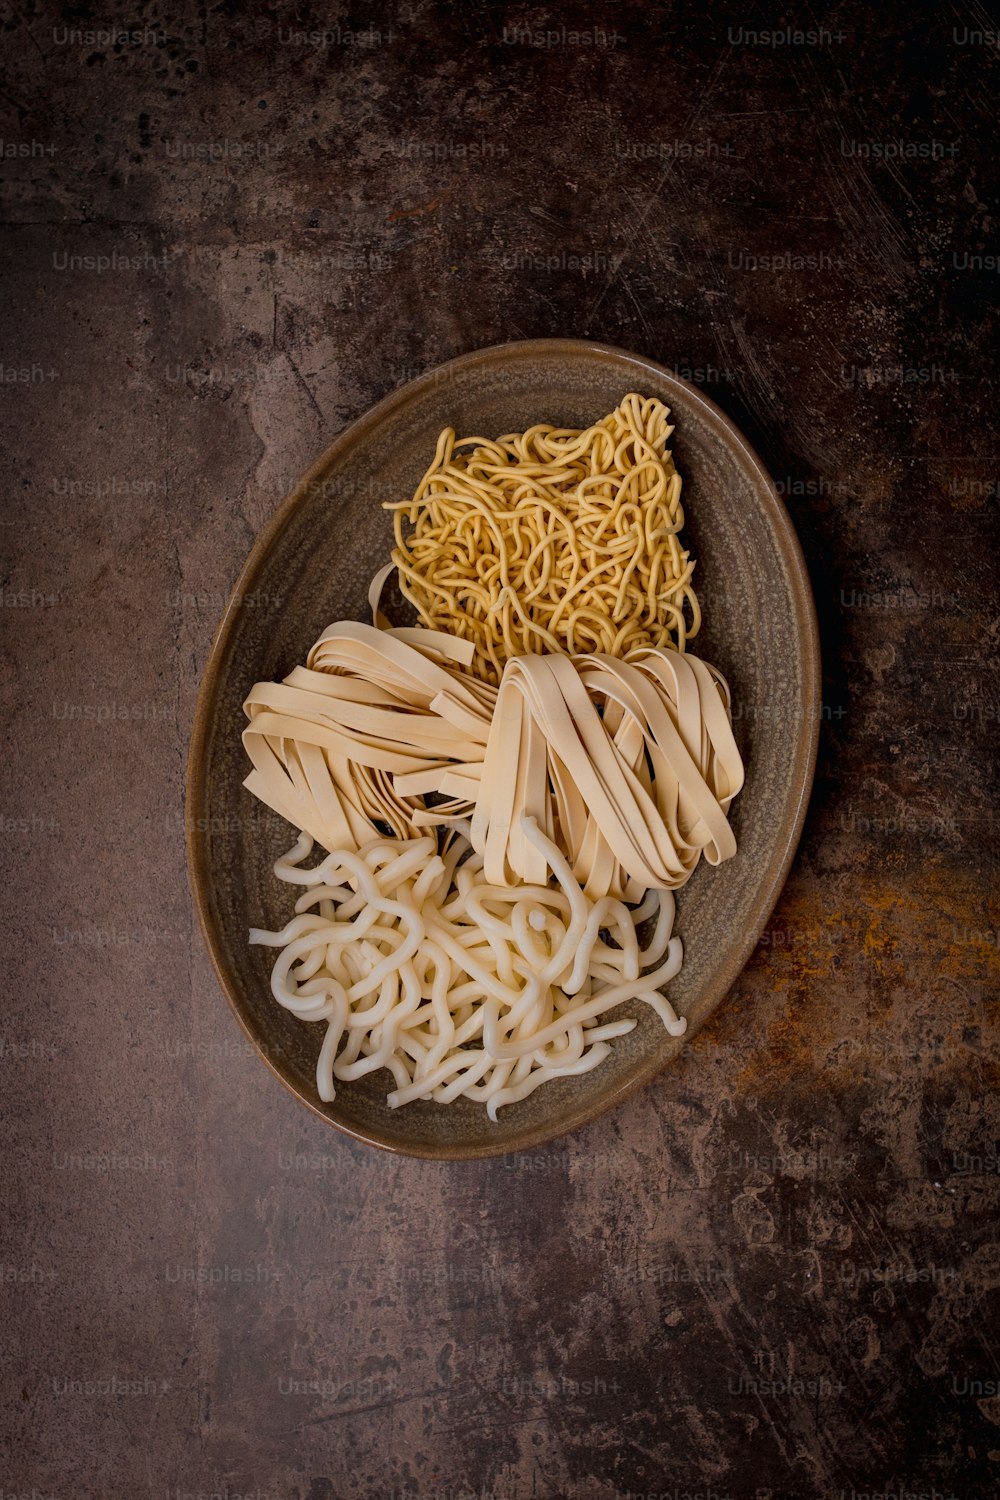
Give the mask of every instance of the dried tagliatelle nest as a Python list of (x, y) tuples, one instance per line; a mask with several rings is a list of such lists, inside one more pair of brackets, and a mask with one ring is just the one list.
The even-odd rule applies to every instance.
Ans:
[(330, 627), (283, 683), (258, 682), (247, 697), (244, 743), (254, 768), (245, 783), (250, 791), (331, 852), (358, 849), (384, 827), (404, 840), (471, 817), (470, 838), (492, 884), (542, 883), (549, 878), (545, 859), (524, 833), (525, 814), (554, 839), (588, 896), (638, 900), (647, 889), (675, 889), (686, 883), (703, 854), (714, 865), (734, 855), (736, 846), (726, 813), (743, 782), (743, 765), (730, 727), (728, 688), (719, 671), (695, 657), (666, 650), (634, 651), (625, 661), (602, 655), (531, 655), (509, 661), (498, 692), (470, 675), (469, 645), (422, 629), (394, 631), (344, 621)]
[(498, 682), (507, 659), (531, 653), (594, 651), (619, 657), (639, 648), (669, 647), (682, 652), (702, 618), (691, 580), (695, 565), (678, 540), (684, 522), (680, 479), (667, 443), (673, 430), (664, 403), (632, 393), (608, 416), (583, 431), (540, 424), (495, 440), (478, 437), (458, 439), (452, 427), (441, 432), (433, 460), (411, 500), (386, 504), (394, 513), (396, 544), (392, 554), (401, 589), (428, 627), (449, 632), (477, 646), (474, 670), (487, 681)]

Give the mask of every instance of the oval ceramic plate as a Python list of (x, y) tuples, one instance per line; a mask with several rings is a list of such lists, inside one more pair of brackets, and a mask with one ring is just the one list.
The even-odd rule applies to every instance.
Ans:
[(277, 1005), (268, 988), (274, 952), (247, 944), (250, 926), (280, 928), (290, 916), (294, 892), (274, 878), (271, 864), (295, 840), (291, 829), (242, 789), (248, 767), (241, 742), (244, 698), (256, 680), (284, 678), (327, 625), (344, 617), (368, 621), (366, 594), (371, 575), (388, 560), (393, 527), (380, 501), (409, 497), (427, 467), (441, 427), (492, 437), (543, 421), (581, 429), (610, 412), (630, 390), (661, 398), (672, 409), (674, 458), (683, 478), (684, 542), (697, 560), (695, 580), (705, 619), (693, 649), (722, 669), (733, 690), (735, 732), (746, 762), (746, 783), (731, 812), (739, 853), (719, 870), (702, 864), (678, 896), (676, 931), (684, 941), (684, 965), (668, 994), (692, 1035), (721, 1002), (758, 942), (784, 881), (799, 837), (812, 778), (818, 733), (819, 655), (814, 607), (798, 542), (782, 503), (757, 457), (726, 417), (698, 390), (648, 359), (584, 341), (540, 340), (489, 348), (458, 358), (391, 394), (341, 435), (290, 494), (252, 550), (213, 644), (198, 703), (189, 758), (187, 816), (189, 867), (196, 905), (218, 976), (241, 1025), (274, 1072), (303, 1103), (348, 1135), (383, 1148), (424, 1157), (477, 1157), (532, 1147), (592, 1120), (663, 1069), (687, 1039), (673, 1040), (647, 1006), (635, 1005), (638, 1025), (597, 1069), (581, 1077), (550, 1081), (491, 1123), (483, 1106), (461, 1099), (446, 1107), (420, 1101), (393, 1112), (384, 1101), (391, 1077), (385, 1070), (338, 1089), (334, 1104), (322, 1104), (315, 1089), (315, 1066), (325, 1026), (301, 1022)]

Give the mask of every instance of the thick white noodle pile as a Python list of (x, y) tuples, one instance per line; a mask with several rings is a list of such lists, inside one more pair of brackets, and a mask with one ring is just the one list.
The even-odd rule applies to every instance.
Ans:
[[(610, 1040), (634, 1029), (635, 1019), (602, 1020), (609, 1010), (638, 999), (654, 1008), (670, 1035), (680, 1036), (687, 1026), (660, 991), (681, 967), (682, 943), (671, 936), (675, 901), (670, 891), (651, 891), (634, 911), (609, 895), (595, 900), (585, 895), (562, 854), (527, 815), (520, 830), (554, 874), (557, 884), (492, 885), (485, 879), (482, 856), (470, 850), (467, 827), (453, 830), (439, 855), (436, 837), (373, 840), (357, 852), (335, 851), (313, 868), (302, 867), (314, 844), (306, 833), (274, 868), (280, 879), (306, 888), (295, 904), (296, 916), (279, 933), (252, 929), (250, 942), (282, 949), (272, 970), (271, 989), (280, 1004), (304, 1020), (328, 1022), (317, 1066), (317, 1092), (326, 1103), (335, 1099), (335, 1079), (347, 1082), (384, 1067), (392, 1072), (396, 1086), (387, 1099), (392, 1108), (423, 1098), (446, 1104), (461, 1096), (485, 1103), (493, 1121), (500, 1107), (521, 1100), (549, 1079), (586, 1073), (608, 1056)], [(636, 929), (656, 912), (651, 943), (641, 950)]]

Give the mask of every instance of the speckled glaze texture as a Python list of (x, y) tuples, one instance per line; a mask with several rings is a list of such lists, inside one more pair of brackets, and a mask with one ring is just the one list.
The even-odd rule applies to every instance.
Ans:
[[(246, 943), (249, 926), (282, 927), (292, 913), (294, 895), (271, 868), (296, 835), (241, 788), (248, 766), (241, 742), (244, 698), (256, 680), (285, 677), (327, 625), (343, 618), (368, 620), (367, 586), (392, 546), (391, 518), (379, 504), (411, 495), (430, 460), (440, 428), (493, 437), (543, 422), (583, 428), (614, 408), (629, 390), (658, 397), (672, 409), (674, 458), (684, 478), (685, 544), (698, 560), (696, 580), (705, 622), (692, 648), (722, 669), (733, 691), (733, 715), (748, 777), (732, 813), (739, 853), (718, 870), (703, 862), (679, 895), (676, 931), (684, 940), (685, 963), (669, 994), (691, 1037), (718, 1004), (758, 942), (794, 852), (811, 783), (819, 723), (819, 660), (815, 616), (802, 556), (784, 508), (759, 461), (727, 419), (696, 389), (647, 359), (581, 341), (547, 339), (478, 351), (440, 367), (391, 396), (342, 435), (298, 484), (255, 548), (238, 582), (207, 668), (190, 749), (188, 796), (192, 885), (217, 972), (243, 1026), (279, 1077), (329, 1122), (373, 1144), (417, 1155), (470, 1157), (532, 1147), (588, 1121), (669, 1062), (686, 1040), (671, 1038), (648, 1006), (630, 1007), (639, 1023), (598, 1068), (580, 1078), (554, 1080), (490, 1121), (483, 1106), (462, 1098), (446, 1108), (427, 1100), (394, 1112), (384, 1100), (392, 1079), (385, 1070), (337, 1087), (337, 1100), (325, 1105), (316, 1093), (314, 1068), (326, 1025), (305, 1025), (276, 1004), (267, 983), (275, 953)], [(244, 601), (263, 597), (282, 604), (246, 609)]]

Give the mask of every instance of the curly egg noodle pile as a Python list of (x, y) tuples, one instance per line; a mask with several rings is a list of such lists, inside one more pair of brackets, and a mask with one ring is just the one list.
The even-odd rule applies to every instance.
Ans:
[(472, 670), (497, 683), (507, 660), (527, 653), (596, 651), (619, 657), (642, 646), (683, 648), (699, 629), (701, 614), (691, 581), (695, 565), (677, 541), (685, 519), (680, 497), (682, 483), (666, 444), (673, 430), (663, 403), (630, 393), (615, 411), (585, 431), (539, 426), (492, 441), (475, 436), (458, 441), (451, 427), (441, 432), (434, 459), (411, 500), (386, 505), (394, 514), (396, 546), (392, 554), (402, 593), (414, 604), (424, 624), (473, 642), (479, 653)]
[[(281, 949), (270, 978), (274, 998), (293, 1014), (328, 1026), (317, 1064), (317, 1092), (330, 1102), (336, 1085), (385, 1067), (393, 1074), (392, 1108), (420, 1099), (448, 1103), (461, 1096), (485, 1103), (491, 1118), (548, 1080), (590, 1071), (636, 1020), (608, 1013), (641, 999), (675, 1036), (686, 1028), (661, 990), (681, 967), (672, 891), (687, 882), (702, 856), (715, 865), (736, 853), (727, 810), (744, 782), (742, 762), (731, 730), (729, 689), (718, 670), (686, 652), (685, 600), (700, 621), (690, 584), (693, 565), (678, 545), (680, 481), (665, 450), (668, 411), (661, 403), (632, 396), (585, 434), (541, 427), (492, 443), (475, 438), (472, 458), (457, 463), (453, 430), (442, 433), (433, 464), (407, 509), (416, 528), (407, 561), (394, 551), (402, 588), (419, 606), (424, 626), (389, 629), (377, 606), (387, 567), (372, 585), (373, 627), (344, 621), (330, 626), (283, 683), (259, 682), (247, 697), (244, 743), (253, 767), (244, 785), (301, 832), (295, 847), (274, 867), (279, 879), (305, 888), (281, 932), (251, 931), (251, 942)], [(653, 935), (644, 948), (637, 929), (655, 915)], [(315, 843), (328, 852), (318, 865), (305, 864)]]

